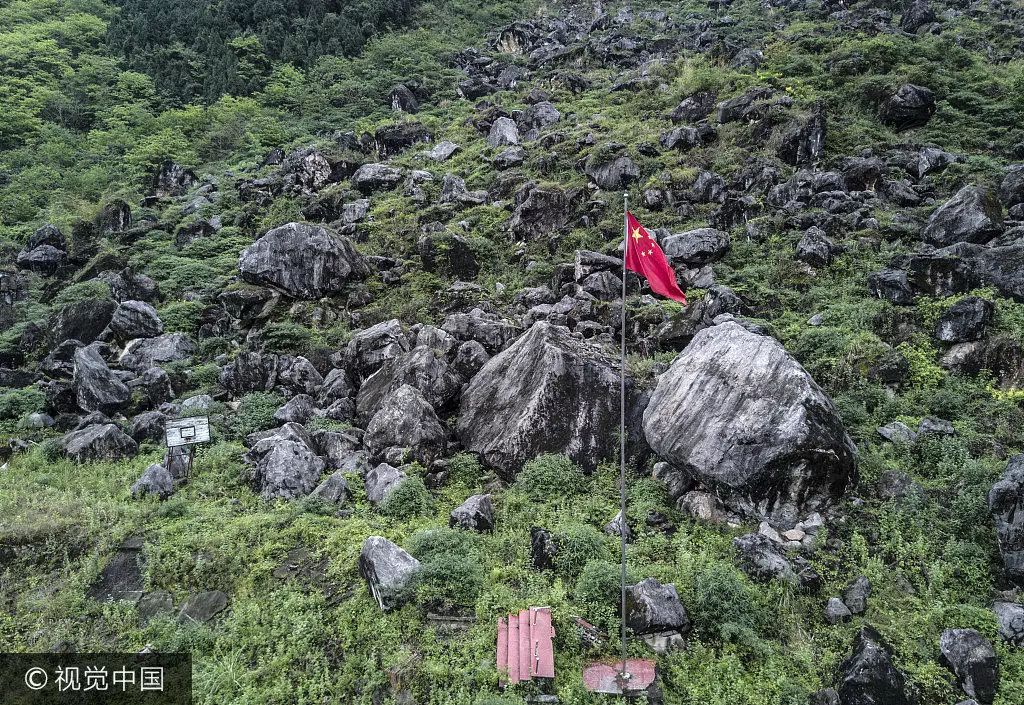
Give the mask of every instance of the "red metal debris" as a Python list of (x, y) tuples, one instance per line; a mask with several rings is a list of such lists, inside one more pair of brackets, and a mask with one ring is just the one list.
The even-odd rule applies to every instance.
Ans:
[(550, 607), (532, 607), (527, 610), (498, 619), (497, 628), (497, 666), (502, 684), (513, 684), (538, 678), (554, 678), (554, 660), (552, 640), (554, 636)]
[(621, 661), (610, 663), (596, 663), (589, 666), (583, 671), (583, 682), (586, 689), (591, 692), (606, 694), (615, 694), (634, 693), (646, 690), (655, 680), (656, 676), (654, 661), (642, 659), (627, 659), (625, 671), (629, 677), (624, 687), (620, 677), (622, 669)]

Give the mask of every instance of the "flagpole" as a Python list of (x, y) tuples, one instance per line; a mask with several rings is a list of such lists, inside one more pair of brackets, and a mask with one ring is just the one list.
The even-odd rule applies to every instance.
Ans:
[(624, 191), (623, 231), (624, 239), (622, 278), (620, 349), (620, 517), (621, 571), (621, 646), (622, 656), (620, 678), (625, 692), (628, 677), (626, 664), (627, 654), (626, 627), (626, 584), (627, 580), (626, 553), (627, 524), (626, 517), (626, 479), (625, 474), (626, 452), (626, 428), (625, 423), (626, 397), (625, 393), (626, 359), (626, 262), (629, 245), (628, 218), (629, 193)]

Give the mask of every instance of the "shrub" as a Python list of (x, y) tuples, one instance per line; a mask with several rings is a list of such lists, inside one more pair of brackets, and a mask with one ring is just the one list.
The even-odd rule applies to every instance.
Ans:
[(276, 411), (284, 402), (284, 398), (277, 394), (266, 392), (255, 392), (247, 395), (241, 399), (239, 407), (234, 417), (234, 425), (239, 435), (244, 436), (250, 433), (271, 428), (274, 424), (273, 416)]
[(272, 323), (266, 326), (260, 335), (264, 349), (270, 352), (279, 353), (301, 354), (309, 350), (314, 342), (314, 335), (309, 329), (290, 321)]
[(617, 603), (620, 598), (621, 588), (621, 566), (612, 562), (604, 560), (594, 560), (587, 563), (581, 572), (576, 584), (575, 595), (577, 600), (588, 605), (597, 607), (613, 605)]
[(515, 485), (530, 498), (536, 501), (546, 501), (559, 497), (569, 497), (579, 492), (584, 483), (584, 474), (566, 455), (546, 454), (530, 460), (519, 474)]
[(386, 498), (380, 505), (381, 512), (388, 516), (404, 520), (427, 513), (433, 508), (433, 500), (420, 477), (408, 477), (399, 484)]
[(91, 299), (106, 299), (110, 297), (111, 291), (108, 284), (99, 280), (91, 280), (74, 284), (63, 289), (53, 300), (53, 304), (58, 307), (66, 305), (70, 303)]
[(756, 593), (733, 566), (719, 561), (708, 560), (697, 565), (693, 573), (691, 587), (692, 593), (686, 601), (688, 612), (697, 633), (711, 638), (736, 639), (746, 642), (755, 641), (757, 633), (761, 631), (763, 611), (759, 605)]
[(556, 536), (558, 552), (554, 560), (556, 570), (566, 577), (573, 578), (577, 577), (587, 563), (593, 560), (608, 560), (610, 556), (606, 542), (606, 537), (598, 530), (592, 526), (583, 524), (569, 526)]
[(11, 390), (0, 395), (0, 418), (8, 420), (19, 419), (28, 414), (41, 410), (45, 404), (45, 396), (43, 392), (37, 389), (29, 387), (23, 389)]
[(164, 324), (165, 332), (182, 332), (194, 334), (198, 331), (200, 320), (204, 305), (196, 301), (174, 301), (161, 308), (158, 313)]
[(467, 606), (473, 604), (483, 588), (485, 572), (477, 535), (469, 532), (443, 528), (423, 531), (413, 535), (407, 543), (408, 551), (421, 562), (421, 569), (416, 578), (416, 591), (419, 600), (437, 607)]

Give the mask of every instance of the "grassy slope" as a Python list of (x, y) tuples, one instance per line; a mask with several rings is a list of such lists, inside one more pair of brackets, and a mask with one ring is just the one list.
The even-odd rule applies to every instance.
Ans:
[[(483, 486), (480, 471), (467, 461), (425, 514), (405, 519), (372, 512), (358, 496), (353, 517), (336, 518), (309, 504), (263, 504), (241, 483), (240, 447), (226, 426), (216, 444), (200, 453), (194, 482), (168, 502), (129, 502), (126, 489), (157, 450), (127, 463), (79, 468), (36, 451), (16, 458), (0, 478), (0, 546), (27, 544), (33, 550), (0, 576), (0, 646), (43, 651), (64, 638), (86, 649), (190, 649), (196, 656), (196, 694), (200, 703), (371, 702), (374, 689), (411, 689), (418, 702), (472, 702), (495, 691), (492, 621), (500, 614), (532, 604), (551, 604), (556, 614), (559, 695), (567, 702), (587, 702), (578, 684), (583, 655), (573, 633), (570, 616), (578, 613), (616, 632), (613, 602), (602, 591), (608, 572), (596, 563), (579, 583), (585, 560), (567, 560), (553, 573), (539, 573), (527, 567), (530, 525), (544, 525), (576, 537), (581, 556), (614, 556), (615, 540), (593, 534), (616, 513), (612, 470), (588, 478), (575, 495), (563, 485), (548, 503), (529, 500), (526, 487), (505, 491), (500, 501), (497, 533), (463, 540), (454, 551), (477, 556), (481, 585), (470, 601), (479, 623), (460, 639), (438, 639), (417, 607), (380, 615), (354, 570), (361, 539), (379, 533), (407, 546), (421, 529), (445, 526), (450, 509)], [(790, 254), (799, 232), (779, 232), (763, 242), (738, 242), (715, 273), (754, 304), (759, 314), (835, 398), (860, 447), (866, 488), (886, 469), (904, 470), (930, 490), (926, 499), (909, 504), (869, 502), (830, 532), (840, 543), (815, 557), (827, 584), (817, 598), (752, 583), (732, 565), (731, 532), (680, 519), (652, 481), (631, 482), (631, 516), (638, 525), (653, 507), (681, 522), (671, 539), (643, 529), (631, 552), (630, 573), (675, 583), (697, 627), (689, 651), (660, 660), (670, 702), (800, 703), (809, 691), (829, 683), (859, 623), (826, 627), (820, 614), (825, 599), (863, 572), (875, 586), (866, 620), (882, 629), (926, 704), (957, 701), (951, 675), (938, 664), (938, 634), (946, 627), (974, 626), (994, 640), (1002, 663), (1001, 705), (1013, 704), (1024, 686), (1024, 657), (999, 643), (988, 607), (999, 565), (983, 495), (1002, 467), (1001, 453), (1023, 447), (1019, 393), (995, 391), (986, 380), (949, 378), (938, 366), (928, 324), (953, 301), (922, 300), (909, 314), (921, 331), (904, 348), (913, 363), (913, 382), (893, 395), (863, 375), (882, 350), (879, 323), (899, 313), (866, 295), (865, 277), (912, 244), (913, 236), (888, 231), (880, 253), (856, 248), (813, 276), (796, 267)], [(712, 87), (729, 96), (762, 81), (789, 88), (804, 109), (821, 97), (830, 105), (829, 155), (849, 154), (864, 146), (902, 141), (875, 122), (863, 97), (877, 84), (914, 79), (939, 90), (944, 109), (914, 139), (969, 153), (969, 159), (940, 175), (939, 186), (993, 177), (1012, 152), (1020, 65), (986, 66), (975, 48), (954, 49), (948, 37), (908, 40), (807, 34), (808, 26), (792, 25), (769, 44), (761, 73), (734, 72), (701, 59), (683, 58), (663, 70), (669, 91), (609, 94), (601, 81), (584, 94), (555, 93), (567, 137), (543, 180), (582, 186), (574, 143), (589, 132), (630, 145), (654, 139), (667, 123), (659, 117), (692, 90)], [(8, 237), (19, 239), (43, 218), (66, 224), (115, 192), (135, 199), (143, 190), (136, 171), (120, 175), (110, 140), (126, 143), (127, 163), (139, 170), (164, 155), (202, 164), (213, 174), (252, 164), (269, 145), (306, 142), (322, 127), (371, 129), (390, 119), (378, 94), (411, 70), (443, 85), (449, 74), (433, 74), (438, 49), (458, 45), (431, 32), (382, 38), (363, 60), (325, 65), (309, 79), (294, 77), (248, 103), (152, 114), (126, 132), (122, 126), (82, 136), (53, 129), (40, 141), (3, 154), (8, 165), (82, 148), (90, 166), (49, 193), (19, 169), (5, 195), (27, 190), (36, 205), (6, 223)], [(170, 234), (155, 233), (123, 253), (161, 284), (186, 330), (199, 312), (178, 300), (187, 291), (218, 290), (233, 272), (236, 253), (262, 229), (296, 214), (298, 205), (279, 200), (269, 212), (244, 213), (252, 222), (175, 252)], [(167, 619), (141, 628), (131, 607), (95, 604), (82, 595), (119, 542), (133, 533), (147, 536), (147, 585), (172, 591), (177, 601), (200, 589), (223, 589), (231, 596), (231, 613), (212, 628), (182, 628)], [(534, 284), (577, 247), (603, 248), (616, 240), (615, 204), (595, 227), (570, 233), (554, 257), (537, 244), (518, 258), (502, 242), (503, 210), (484, 206), (464, 213), (489, 256), (479, 283)], [(442, 101), (419, 117), (437, 133), (466, 147), (448, 166), (474, 188), (491, 185), (480, 139), (464, 122), (473, 110), (465, 101)], [(696, 167), (733, 171), (747, 150), (745, 128), (729, 125), (718, 148), (640, 162), (658, 181), (693, 179)], [(380, 290), (368, 318), (436, 319), (445, 279), (413, 271), (400, 289)], [(414, 251), (418, 213), (402, 196), (377, 198), (366, 250), (407, 257)], [(953, 419), (960, 436), (899, 449), (882, 443), (873, 428), (896, 418), (912, 423), (929, 413)], [(327, 590), (280, 582), (270, 573), (299, 544), (326, 560)], [(1001, 334), (1021, 336), (1022, 306), (999, 300), (997, 327)], [(872, 70), (841, 77), (828, 73), (825, 66), (857, 54), (866, 56)], [(309, 326), (301, 344), (340, 345), (347, 330)], [(729, 10), (753, 27), (765, 24), (755, 3), (744, 0)], [(166, 137), (159, 146), (132, 143), (133, 130)], [(666, 214), (642, 214), (649, 225), (687, 226)], [(215, 382), (209, 369), (191, 372), (195, 392)], [(228, 195), (217, 210), (233, 216), (246, 210)], [(526, 88), (497, 98), (505, 106), (521, 105)], [(965, 20), (961, 28), (969, 40), (987, 29)], [(227, 124), (243, 134), (217, 146)], [(820, 311), (827, 324), (814, 329), (803, 322)], [(532, 259), (541, 265), (528, 274), (521, 264)], [(678, 9), (707, 12), (695, 2)], [(385, 60), (394, 73), (378, 75)], [(703, 225), (703, 211), (688, 224)]]

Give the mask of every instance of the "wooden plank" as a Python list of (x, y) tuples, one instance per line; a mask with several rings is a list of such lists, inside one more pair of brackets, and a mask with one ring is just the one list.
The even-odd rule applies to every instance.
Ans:
[(519, 636), (519, 668), (520, 680), (526, 681), (531, 680), (532, 676), (531, 661), (531, 650), (530, 619), (529, 610), (521, 610), (518, 618), (520, 631)]
[(531, 618), (532, 626), (531, 635), (532, 643), (531, 648), (533, 672), (536, 677), (554, 678), (554, 666), (553, 645), (552, 641), (554, 633), (550, 608), (531, 608)]
[(497, 669), (499, 673), (499, 685), (504, 685), (507, 679), (508, 673), (508, 620), (503, 617), (498, 619), (497, 628)]
[(514, 614), (509, 616), (508, 625), (508, 645), (507, 654), (509, 678), (509, 683), (514, 684), (520, 682), (519, 642), (520, 638), (519, 629), (519, 616)]

